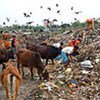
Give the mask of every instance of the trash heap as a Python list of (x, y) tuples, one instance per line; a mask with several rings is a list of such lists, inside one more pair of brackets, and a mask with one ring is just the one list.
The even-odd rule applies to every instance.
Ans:
[[(82, 39), (82, 43), (80, 46), (79, 50), (80, 54), (77, 56), (76, 57), (77, 60), (73, 62), (70, 63), (69, 67), (65, 69), (64, 66), (57, 63), (54, 65), (55, 69), (50, 72), (50, 80), (48, 81), (44, 81), (38, 84), (38, 86), (30, 92), (28, 96), (24, 99), (27, 100), (64, 100), (100, 100), (100, 30), (97, 30), (93, 31), (78, 31), (77, 36), (70, 34), (68, 35), (74, 38), (74, 36)], [(64, 36), (62, 34), (62, 38), (66, 37), (65, 36), (65, 33)], [(80, 35), (84, 35), (84, 37), (80, 37)], [(83, 34), (84, 32), (85, 34), (85, 35)], [(50, 67), (49, 64), (48, 67)], [(53, 69), (52, 66), (51, 69)], [(67, 34), (66, 36), (68, 36)], [(59, 37), (58, 35), (57, 37)]]

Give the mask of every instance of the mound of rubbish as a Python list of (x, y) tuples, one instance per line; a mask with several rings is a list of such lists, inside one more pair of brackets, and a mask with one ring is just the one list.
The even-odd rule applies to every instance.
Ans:
[[(46, 39), (47, 39), (50, 44), (51, 44), (63, 41), (62, 42), (64, 43), (65, 47), (66, 45), (69, 40), (76, 39), (81, 39), (82, 41), (79, 47), (79, 55), (75, 56), (75, 59), (72, 60), (67, 68), (64, 67), (64, 65), (60, 64), (59, 63), (55, 61), (55, 65), (51, 65), (51, 63), (50, 61), (48, 66), (46, 66), (46, 67), (50, 74), (49, 77), (51, 78), (47, 81), (40, 81), (38, 78), (38, 76), (34, 77), (34, 81), (33, 81), (29, 78), (30, 76), (29, 74), (25, 76), (27, 78), (23, 78), (23, 83), (19, 92), (18, 99), (19, 100), (100, 100), (100, 29), (98, 28), (93, 31), (91, 30), (87, 31), (83, 30), (77, 30), (67, 31), (62, 34), (51, 35), (52, 33), (48, 35), (48, 34), (41, 35), (37, 34), (33, 35), (28, 35), (27, 37), (29, 42), (40, 43)], [(0, 89), (0, 93), (2, 93), (3, 90)], [(23, 36), (20, 36), (19, 39), (20, 40)], [(25, 39), (20, 43), (24, 43)]]
[[(100, 30), (90, 31), (80, 30), (82, 31), (76, 30), (69, 34), (66, 33), (57, 35), (52, 38), (52, 37), (50, 38), (51, 42), (58, 42), (62, 40), (62, 38), (64, 43), (66, 46), (66, 41), (70, 40), (70, 37), (75, 38), (80, 38), (82, 41), (81, 45), (80, 43), (79, 52), (80, 52), (78, 56), (76, 56), (76, 60), (74, 62), (70, 62), (69, 68), (65, 69), (64, 66), (57, 63), (54, 65), (55, 69), (54, 71), (50, 72), (50, 80), (46, 82), (45, 81), (38, 84), (38, 86), (31, 91), (24, 100), (33, 100), (31, 99), (38, 100), (36, 99), (43, 100), (74, 100), (90, 100), (88, 99), (95, 100), (93, 99), (98, 100), (100, 99), (100, 83), (99, 85), (100, 79)], [(48, 67), (50, 67), (49, 64)], [(51, 69), (53, 69), (52, 66)], [(49, 69), (50, 71), (50, 68)]]

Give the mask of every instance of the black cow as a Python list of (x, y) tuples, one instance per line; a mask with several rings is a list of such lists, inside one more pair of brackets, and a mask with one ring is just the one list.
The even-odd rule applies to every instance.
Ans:
[(52, 60), (52, 64), (54, 64), (54, 63), (53, 59), (57, 57), (61, 52), (62, 47), (61, 49), (61, 47), (59, 48), (53, 46), (49, 46), (37, 44), (28, 44), (26, 48), (32, 51), (39, 52), (41, 56), (42, 59), (46, 59), (46, 66), (48, 64), (48, 60), (51, 59)]
[(3, 65), (2, 70), (2, 72), (5, 68), (5, 64), (4, 63), (8, 62), (9, 59), (14, 59), (14, 53), (12, 49), (8, 49), (8, 50), (0, 48), (0, 64), (2, 64)]

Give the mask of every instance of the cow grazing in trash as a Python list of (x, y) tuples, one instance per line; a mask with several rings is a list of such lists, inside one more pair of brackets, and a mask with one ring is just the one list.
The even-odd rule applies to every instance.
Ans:
[(42, 79), (48, 79), (49, 77), (47, 70), (46, 70), (44, 65), (42, 61), (41, 62), (41, 57), (39, 53), (37, 52), (33, 52), (29, 50), (25, 49), (23, 49), (19, 50), (20, 51), (16, 54), (17, 56), (17, 58), (18, 68), (20, 72), (20, 66), (19, 66), (21, 63), (22, 73), (24, 77), (24, 74), (23, 67), (29, 67), (30, 69), (32, 80), (33, 78), (33, 68), (36, 68), (39, 76), (41, 80)]

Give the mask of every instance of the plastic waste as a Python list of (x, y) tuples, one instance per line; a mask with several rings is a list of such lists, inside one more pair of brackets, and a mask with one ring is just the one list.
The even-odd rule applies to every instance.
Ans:
[(76, 87), (78, 84), (78, 82), (72, 79), (68, 81), (70, 82), (69, 86), (71, 88)]
[(100, 59), (95, 59), (96, 64), (97, 63), (100, 63)]
[(45, 89), (48, 89), (48, 91), (51, 91), (52, 89), (49, 82), (45, 83), (42, 83), (38, 86), (43, 88)]
[(86, 60), (86, 61), (81, 62), (81, 66), (84, 68), (93, 68), (92, 62), (90, 60)]
[(64, 78), (66, 76), (64, 75), (58, 75), (57, 78)]
[(77, 86), (77, 85), (73, 83), (72, 83), (68, 85), (70, 86), (68, 87), (73, 88)]
[(75, 84), (78, 85), (78, 82), (72, 79), (68, 81), (70, 81), (70, 82)]
[(45, 83), (42, 83), (38, 86), (40, 87), (44, 87), (45, 85)]
[(82, 74), (88, 74), (89, 72), (85, 70), (82, 70)]
[(48, 91), (52, 91), (52, 89), (49, 82), (45, 83), (45, 85), (48, 89)]
[(34, 76), (34, 80), (39, 80), (40, 78), (38, 76)]
[(70, 74), (72, 70), (71, 68), (67, 68), (65, 72), (66, 74)]
[(52, 45), (56, 47), (59, 48), (60, 47), (60, 43), (56, 43)]

